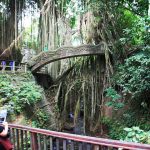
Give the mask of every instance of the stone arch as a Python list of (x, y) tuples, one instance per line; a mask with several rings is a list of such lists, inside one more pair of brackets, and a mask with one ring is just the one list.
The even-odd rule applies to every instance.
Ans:
[(76, 47), (69, 46), (67, 47), (61, 47), (57, 49), (54, 51), (48, 51), (39, 53), (36, 57), (32, 58), (30, 62), (28, 62), (28, 64), (31, 69), (31, 70), (33, 73), (36, 72), (45, 65), (58, 60), (74, 57), (84, 56), (93, 55), (105, 55), (104, 46), (105, 48), (104, 43), (101, 43), (97, 45), (83, 45)]

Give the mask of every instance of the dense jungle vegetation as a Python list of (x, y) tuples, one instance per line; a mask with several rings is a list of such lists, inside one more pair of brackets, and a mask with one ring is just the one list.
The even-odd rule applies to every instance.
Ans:
[[(66, 59), (49, 64), (46, 67), (51, 78), (51, 82), (48, 87), (41, 87), (35, 82), (31, 73), (11, 76), (6, 74), (0, 74), (0, 106), (8, 108), (12, 120), (13, 114), (24, 114), (29, 122), (34, 126), (47, 128), (62, 131), (66, 128), (80, 128), (79, 134), (89, 135), (136, 142), (150, 143), (150, 0), (71, 0), (0, 0), (0, 60), (14, 60), (20, 63), (22, 58), (21, 51), (22, 47), (25, 46), (36, 51), (37, 54), (43, 51), (52, 51), (59, 47), (71, 45), (76, 46), (84, 44), (91, 44), (96, 45), (103, 42), (105, 46), (105, 58), (100, 56), (90, 56)], [(28, 21), (31, 20), (30, 26), (24, 26), (25, 16), (28, 16)], [(69, 119), (69, 114), (73, 114), (73, 120)]]

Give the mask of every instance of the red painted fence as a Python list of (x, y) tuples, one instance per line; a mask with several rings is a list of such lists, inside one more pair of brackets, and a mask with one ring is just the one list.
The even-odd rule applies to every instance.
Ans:
[(139, 144), (135, 143), (125, 142), (114, 140), (85, 136), (78, 135), (52, 131), (41, 129), (33, 128), (19, 125), (9, 124), (10, 130), (10, 138), (11, 140), (14, 145), (14, 150), (150, 150), (150, 145), (144, 144)]

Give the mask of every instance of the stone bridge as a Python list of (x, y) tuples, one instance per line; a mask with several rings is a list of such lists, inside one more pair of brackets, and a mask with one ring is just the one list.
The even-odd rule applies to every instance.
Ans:
[(48, 51), (39, 53), (38, 55), (32, 58), (28, 64), (31, 69), (31, 70), (34, 74), (36, 72), (45, 65), (58, 60), (74, 57), (84, 56), (95, 55), (104, 55), (105, 53), (105, 47), (104, 43), (100, 43), (102, 44), (94, 45), (83, 45), (76, 47), (61, 47), (57, 49), (54, 51)]

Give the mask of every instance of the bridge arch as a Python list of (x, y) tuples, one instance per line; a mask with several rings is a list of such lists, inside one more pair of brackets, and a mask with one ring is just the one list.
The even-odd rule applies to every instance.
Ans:
[(105, 47), (104, 43), (101, 43), (97, 45), (83, 45), (76, 47), (69, 46), (67, 47), (61, 47), (55, 50), (56, 51), (51, 51), (43, 52), (39, 53), (36, 57), (32, 58), (30, 62), (28, 62), (29, 67), (30, 67), (32, 72), (34, 73), (36, 72), (45, 65), (58, 60), (74, 57), (84, 56), (95, 55), (104, 55), (105, 53)]

